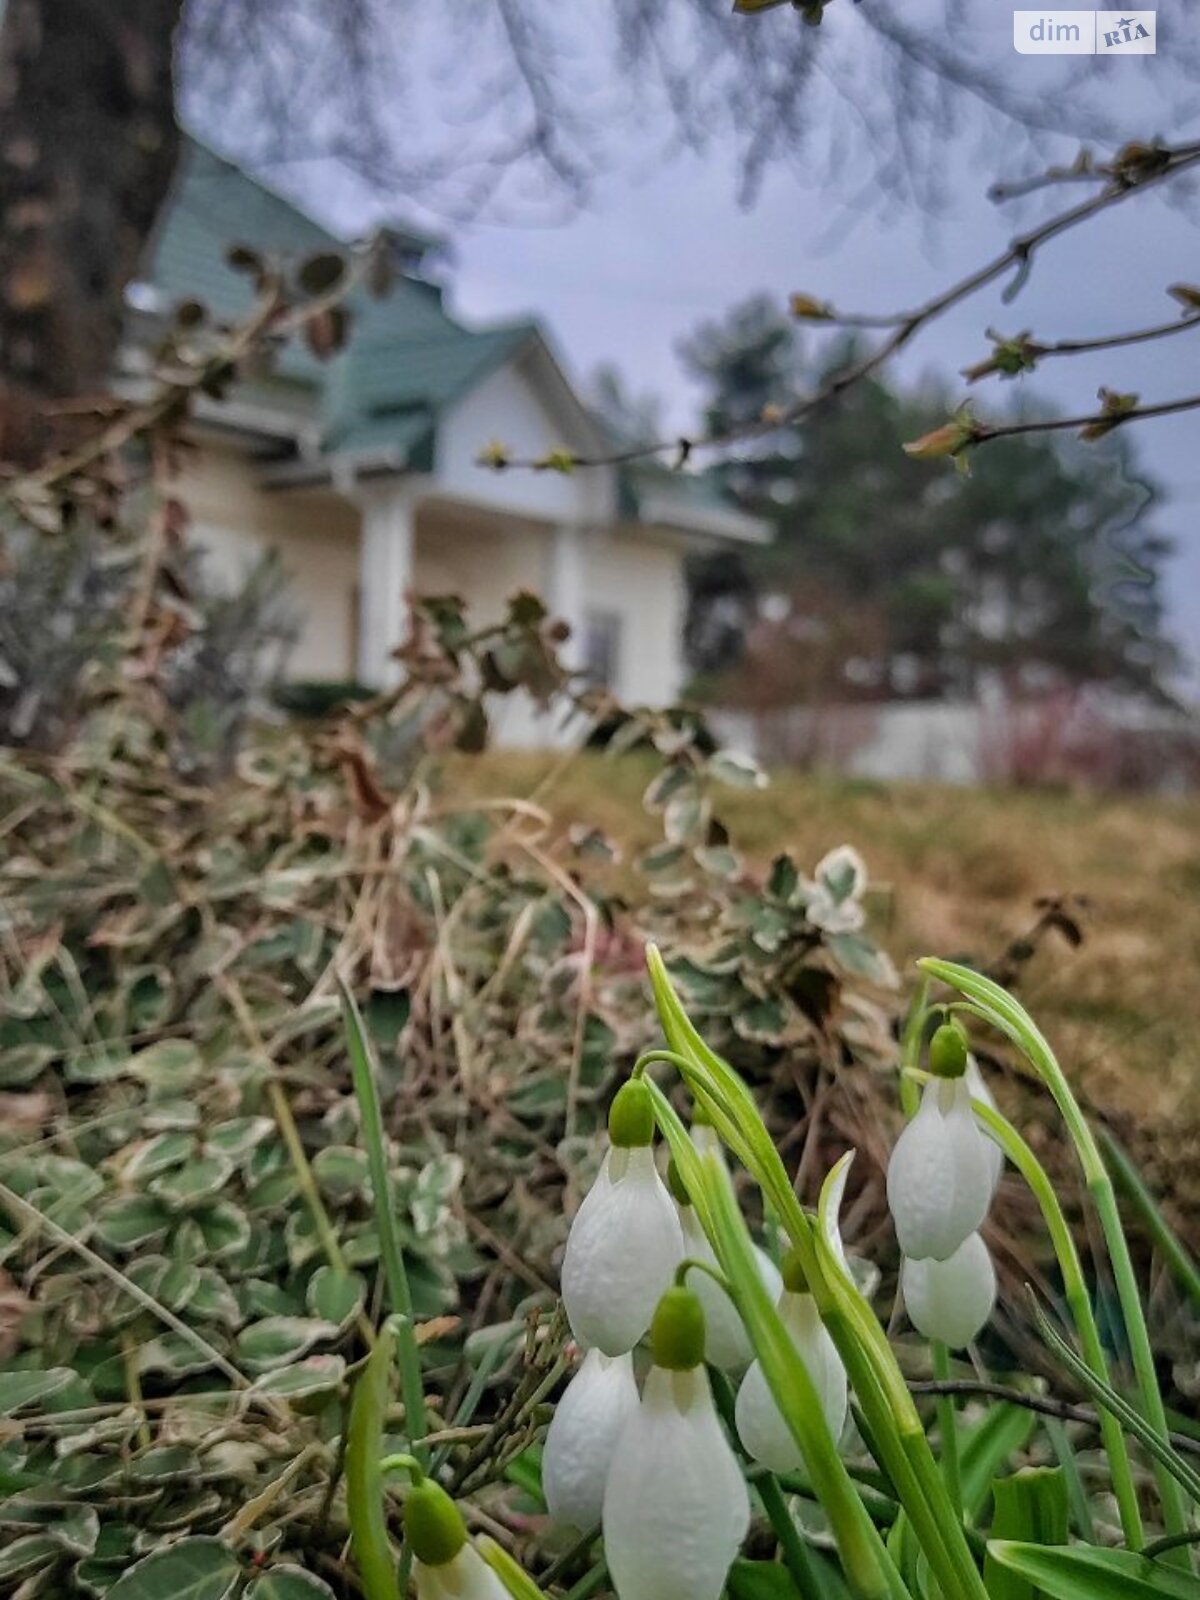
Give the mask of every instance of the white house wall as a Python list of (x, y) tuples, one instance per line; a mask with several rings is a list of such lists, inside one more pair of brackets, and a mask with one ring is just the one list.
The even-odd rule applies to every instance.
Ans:
[[(503, 616), (509, 596), (525, 588), (546, 596), (552, 533), (538, 524), (472, 523), (457, 519), (454, 510), (441, 507), (418, 514), (413, 585), (420, 594), (456, 593), (466, 601), (473, 627), (497, 621)], [(554, 719), (542, 715), (526, 696), (496, 697), (489, 708), (495, 742), (510, 748), (539, 748), (555, 742)]]
[(344, 679), (354, 672), (359, 551), (359, 521), (357, 509), (328, 495), (297, 491), (262, 491), (257, 484), (255, 463), (232, 451), (206, 446), (191, 453), (174, 488), (192, 515), (192, 541), (205, 552), (204, 573), (208, 584), (227, 589), (236, 588), (260, 556), (270, 549), (278, 550), (288, 579), (288, 592), (304, 620), (303, 633), (289, 661), (288, 675), (295, 679)]
[[(499, 619), (509, 596), (523, 587), (540, 592), (557, 614), (556, 588), (563, 584), (561, 529), (577, 529), (572, 587), (583, 612), (613, 613), (620, 619), (615, 691), (629, 702), (661, 704), (676, 698), (683, 678), (682, 635), (685, 599), (682, 540), (644, 528), (614, 532), (593, 512), (583, 513), (603, 495), (575, 480), (549, 476), (525, 479), (516, 492), (537, 502), (536, 510), (501, 509), (516, 475), (483, 478), (494, 504), (483, 510), (441, 500), (417, 507), (412, 581), (418, 593), (457, 592), (467, 600), (473, 618), (480, 623)], [(208, 582), (227, 587), (238, 585), (260, 554), (273, 547), (280, 554), (304, 631), (288, 668), (293, 679), (340, 679), (354, 674), (359, 631), (356, 602), (360, 589), (360, 507), (325, 490), (264, 490), (258, 486), (254, 461), (222, 446), (207, 444), (190, 455), (176, 488), (193, 515), (193, 541), (205, 549)], [(494, 708), (497, 739), (508, 746), (539, 746), (562, 741), (563, 731), (530, 704), (513, 699)], [(483, 437), (495, 431), (494, 407), (508, 398), (507, 418), (540, 413), (534, 393), (512, 373), (501, 373), (485, 409), (493, 418)], [(466, 407), (458, 418), (458, 442), (476, 447), (479, 435)], [(446, 475), (441, 471), (426, 482), (435, 498), (445, 492)], [(508, 437), (515, 448), (531, 448), (534, 439), (516, 433)], [(538, 449), (549, 443), (545, 433), (535, 440)]]
[[(580, 538), (584, 611), (612, 612), (621, 618), (616, 693), (631, 703), (665, 704), (677, 698), (684, 676), (682, 642), (685, 596), (681, 551), (677, 543), (645, 530), (617, 533), (588, 528)], [(455, 592), (468, 602), (473, 622), (498, 621), (508, 597), (523, 587), (542, 593), (553, 611), (554, 531), (535, 524), (468, 525), (457, 521), (451, 508), (438, 508), (418, 515), (414, 582), (421, 593)], [(557, 718), (542, 717), (531, 703), (518, 698), (495, 702), (493, 721), (497, 741), (510, 747), (541, 746), (558, 742), (565, 736)]]
[(661, 705), (677, 699), (684, 681), (683, 634), (686, 600), (682, 549), (677, 541), (667, 539), (646, 528), (617, 533), (596, 532), (584, 540), (584, 601), (586, 609), (615, 613), (620, 619), (618, 674), (613, 689), (625, 702)]
[(611, 468), (586, 469), (569, 475), (513, 468), (498, 473), (477, 464), (478, 453), (494, 440), (504, 444), (514, 456), (536, 459), (574, 442), (563, 437), (563, 426), (543, 401), (530, 374), (528, 361), (517, 360), (491, 373), (446, 414), (439, 427), (434, 478), (439, 491), (493, 507), (552, 521), (606, 522), (615, 515), (616, 479)]

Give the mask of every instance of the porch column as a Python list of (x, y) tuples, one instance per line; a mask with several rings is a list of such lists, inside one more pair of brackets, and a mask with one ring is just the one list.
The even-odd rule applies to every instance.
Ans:
[(552, 535), (548, 603), (551, 614), (569, 625), (572, 634), (560, 653), (566, 665), (578, 669), (584, 664), (585, 589), (583, 531), (578, 525), (564, 524), (555, 528)]
[(400, 667), (390, 655), (408, 634), (407, 595), (413, 581), (416, 490), (412, 483), (398, 478), (359, 486), (355, 497), (361, 509), (359, 580), (359, 623), (357, 673), (360, 681), (373, 688), (387, 688), (400, 681)]

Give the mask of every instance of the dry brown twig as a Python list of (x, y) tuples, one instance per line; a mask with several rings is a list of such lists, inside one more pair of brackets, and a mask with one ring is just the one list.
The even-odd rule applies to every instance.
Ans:
[(277, 266), (261, 266), (254, 305), (242, 321), (226, 329), (214, 344), (187, 359), (177, 356), (173, 368), (164, 373), (151, 394), (141, 401), (115, 402), (116, 412), (104, 426), (76, 446), (52, 456), (35, 469), (13, 478), (3, 496), (32, 525), (51, 530), (57, 503), (92, 470), (126, 450), (135, 441), (152, 437), (172, 428), (199, 395), (237, 373), (242, 364), (262, 348), (264, 340), (286, 340), (314, 327), (340, 307), (349, 293), (366, 279), (377, 256), (378, 240), (372, 239), (348, 257), (346, 270), (328, 289), (295, 302), (290, 295), (285, 271)]

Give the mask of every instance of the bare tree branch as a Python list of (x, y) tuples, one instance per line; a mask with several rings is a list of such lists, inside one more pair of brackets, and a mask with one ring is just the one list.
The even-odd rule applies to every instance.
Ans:
[[(479, 460), (497, 471), (513, 467), (563, 471), (603, 465), (619, 465), (671, 453), (680, 467), (697, 451), (753, 441), (795, 426), (849, 388), (877, 371), (925, 326), (1010, 271), (1014, 274), (1003, 296), (1011, 300), (1027, 281), (1038, 251), (1054, 239), (1130, 198), (1200, 165), (1200, 143), (1172, 147), (1139, 143), (1125, 146), (1096, 174), (1106, 180), (1102, 191), (1014, 236), (1007, 247), (980, 267), (916, 307), (900, 312), (878, 315), (844, 313), (807, 295), (793, 296), (793, 311), (799, 318), (840, 327), (880, 327), (891, 331), (856, 361), (831, 375), (817, 390), (787, 406), (770, 408), (758, 419), (699, 435), (658, 440), (599, 455), (581, 455), (559, 450), (544, 458), (523, 459), (492, 446)], [(1148, 407), (1122, 406), (1119, 417), (1113, 412), (1047, 423), (1023, 422), (989, 428), (966, 417), (908, 448), (912, 454), (954, 456), (969, 446), (1012, 433), (1105, 425), (1104, 432), (1121, 423), (1193, 408), (1197, 401), (1186, 399)]]
[(1100, 411), (1079, 416), (1025, 419), (999, 424), (979, 424), (964, 447), (968, 449), (998, 439), (1038, 433), (1079, 430), (1085, 437), (1098, 437), (1128, 423), (1189, 411), (1200, 407), (1200, 394), (1142, 406), (1134, 404), (1118, 409)]

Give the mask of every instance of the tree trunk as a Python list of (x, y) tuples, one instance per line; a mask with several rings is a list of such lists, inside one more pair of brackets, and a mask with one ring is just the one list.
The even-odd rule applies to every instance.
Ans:
[(121, 333), (124, 289), (134, 274), (172, 176), (179, 150), (172, 81), (173, 42), (183, 0), (7, 0), (0, 29), (0, 459), (27, 460), (44, 448), (48, 436), (37, 415), (46, 402), (104, 389)]

